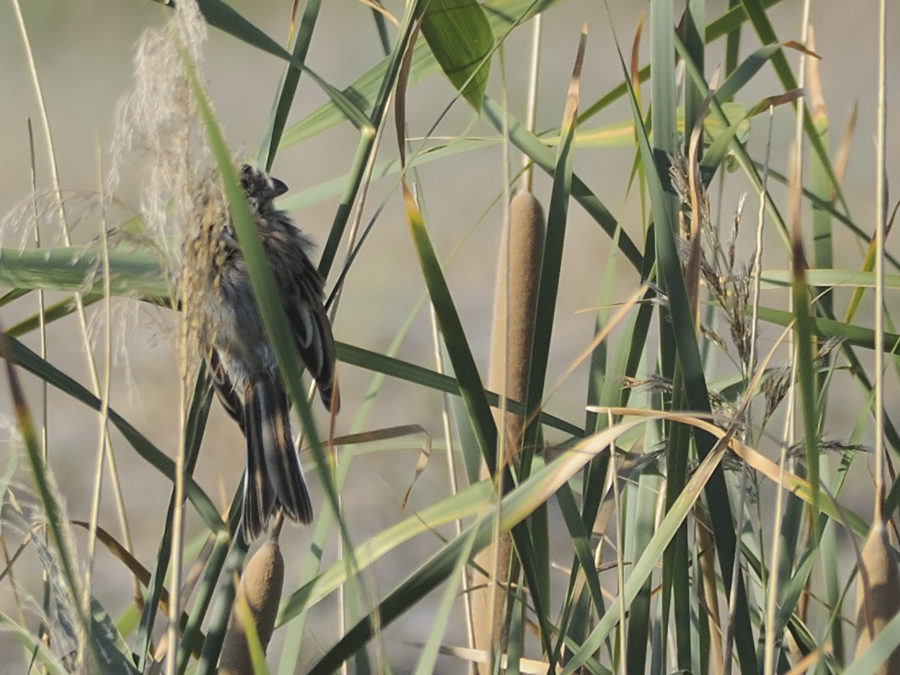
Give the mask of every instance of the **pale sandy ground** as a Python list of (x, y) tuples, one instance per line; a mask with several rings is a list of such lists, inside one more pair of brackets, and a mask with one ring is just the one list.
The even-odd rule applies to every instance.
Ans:
[[(84, 1), (29, 3), (25, 10), (57, 146), (63, 187), (74, 190), (96, 190), (98, 142), (107, 163), (115, 102), (131, 82), (132, 48), (144, 27), (161, 23), (168, 13), (154, 3)], [(874, 1), (847, 10), (846, 2), (814, 2), (813, 15), (834, 139), (855, 99), (860, 102), (860, 119), (845, 187), (857, 222), (868, 229), (872, 214), (875, 62)], [(398, 200), (393, 196), (347, 283), (336, 327), (337, 339), (378, 351), (384, 350), (424, 289)], [(173, 454), (177, 436), (177, 382), (173, 358), (157, 314), (145, 314), (128, 335), (128, 369), (120, 366), (113, 371), (113, 405), (160, 447)], [(260, 138), (281, 73), (281, 63), (213, 30), (206, 52), (208, 90), (232, 146), (253, 152)], [(569, 2), (547, 14), (539, 127), (558, 126), (579, 28), (586, 20), (591, 30), (581, 100), (592, 103), (621, 77), (605, 13), (597, 3)], [(596, 306), (609, 240), (574, 204), (571, 213), (549, 382), (554, 384), (583, 348), (593, 329), (592, 307)], [(421, 170), (427, 213), (437, 249), (445, 256), (499, 194), (503, 170), (497, 149), (459, 156)], [(40, 117), (12, 7), (0, 7), (0, 127), (4, 131), (0, 164), (0, 215), (9, 212), (31, 190), (26, 117)], [(346, 517), (357, 542), (401, 519), (400, 503), (414, 473), (415, 452), (397, 451), (358, 458), (344, 494)], [(493, 279), (501, 213), (495, 206), (447, 273), (479, 366), (486, 368)], [(351, 2), (325, 3), (308, 62), (334, 85), (345, 86), (381, 57), (368, 10)], [(66, 398), (51, 391), (50, 455), (72, 518), (87, 519), (97, 432), (95, 416)], [(168, 482), (147, 470), (121, 438), (115, 440), (138, 558), (150, 565), (165, 512)], [(296, 191), (344, 174), (350, 165), (356, 144), (356, 131), (346, 125), (280, 153), (274, 173)], [(632, 153), (629, 149), (586, 149), (577, 154), (577, 169), (636, 239), (641, 235), (636, 198), (623, 199)], [(243, 465), (243, 442), (237, 427), (216, 407), (213, 411), (197, 476), (215, 500), (233, 492)], [(364, 428), (418, 423), (440, 438), (439, 396), (389, 380)], [(425, 603), (385, 633), (394, 672), (406, 672), (416, 661), (418, 649), (410, 644), (427, 638), (433, 604)], [(439, 545), (437, 538), (423, 537), (380, 562), (367, 580), (382, 595)], [(410, 91), (410, 133), (424, 133), (454, 94), (449, 85), (438, 76)], [(50, 329), (50, 359), (80, 381), (88, 380), (76, 320), (68, 319)], [(130, 598), (128, 575), (107, 553), (98, 553), (96, 594), (116, 616)], [(511, 109), (522, 117), (528, 35), (522, 30), (507, 45)], [(448, 493), (446, 459), (437, 452), (412, 494), (407, 514)], [(284, 41), (289, 2), (238, 3), (238, 7), (279, 41)], [(565, 382), (548, 406), (551, 411), (579, 424), (586, 371), (581, 367)], [(346, 366), (341, 372), (344, 404), (337, 431), (348, 431), (369, 381), (367, 374)], [(305, 649), (308, 659), (337, 639), (337, 621), (333, 602), (315, 610)], [(432, 367), (431, 338), (428, 316), (421, 312), (399, 356)], [(282, 539), (288, 558), (288, 585), (295, 581), (312, 532), (291, 528)], [(296, 215), (302, 227), (321, 243), (333, 215), (336, 199)], [(828, 430), (845, 438), (861, 406), (855, 387), (848, 382), (848, 404), (834, 407)], [(782, 40), (799, 40), (800, 2), (788, 1), (771, 14)], [(786, 110), (777, 113), (773, 163), (783, 170), (793, 122)], [(612, 2), (619, 37), (630, 43), (640, 3)], [(739, 100), (748, 105), (781, 89), (768, 68), (742, 93)], [(296, 120), (322, 103), (325, 96), (305, 77), (291, 119)], [(470, 119), (470, 111), (458, 103), (435, 133), (459, 134)], [(841, 233), (837, 246), (838, 266), (859, 266), (859, 245)], [(0, 673), (20, 672), (13, 664), (21, 654), (8, 636), (0, 636)], [(739, 176), (730, 180), (720, 205), (727, 223), (743, 185)], [(4, 326), (32, 313), (35, 306), (31, 299), (0, 311)], [(134, 209), (139, 205), (139, 187), (127, 170), (119, 198)], [(590, 121), (593, 126), (616, 122), (631, 115), (621, 103)], [(624, 298), (637, 279), (620, 261), (616, 299)], [(388, 181), (375, 184), (366, 209), (367, 220), (392, 186)], [(38, 184), (49, 186), (45, 144), (38, 142)], [(461, 614), (454, 618), (445, 641), (460, 645), (464, 639)], [(785, 265), (778, 238), (769, 236), (770, 266)], [(97, 220), (83, 223), (74, 236), (81, 242), (98, 235)], [(757, 158), (762, 155), (764, 123), (757, 119), (752, 147)], [(37, 577), (21, 569), (18, 584), (33, 594), (38, 588)], [(5, 387), (0, 387), (0, 421), (8, 425), (11, 411)], [(0, 609), (15, 612), (8, 581), (0, 592)], [(101, 523), (117, 533), (111, 502), (106, 500)], [(889, 169), (898, 169), (898, 133), (891, 136)], [(535, 192), (547, 204), (548, 181), (539, 175)], [(28, 378), (29, 401), (37, 406), (41, 389)], [(461, 672), (458, 662), (439, 661), (440, 672)], [(497, 61), (488, 93), (500, 94)], [(395, 157), (394, 140), (388, 140), (380, 156)], [(749, 224), (739, 253), (750, 256)], [(869, 492), (863, 489), (855, 508), (865, 510)], [(316, 476), (312, 476), (314, 500), (323, 504)], [(756, 40), (747, 36), (742, 52), (757, 48)], [(756, 201), (749, 200), (747, 213), (756, 213)], [(481, 123), (474, 133), (494, 133)], [(724, 3), (710, 2), (710, 15)], [(897, 64), (896, 40), (890, 55)], [(707, 73), (717, 65), (711, 55)], [(568, 566), (568, 553), (557, 561)]]

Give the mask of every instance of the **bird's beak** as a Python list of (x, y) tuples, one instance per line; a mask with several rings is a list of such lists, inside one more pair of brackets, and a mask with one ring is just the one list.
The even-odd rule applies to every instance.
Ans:
[(278, 197), (288, 192), (289, 188), (281, 181), (275, 178), (270, 178), (272, 187), (272, 198)]

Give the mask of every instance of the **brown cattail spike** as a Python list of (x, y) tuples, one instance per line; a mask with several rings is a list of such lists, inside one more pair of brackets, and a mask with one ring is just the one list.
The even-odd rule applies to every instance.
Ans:
[[(900, 574), (897, 563), (896, 554), (891, 545), (888, 529), (881, 520), (877, 520), (870, 533), (860, 554), (859, 571), (857, 579), (857, 637), (856, 656), (861, 655), (895, 615), (900, 607)], [(900, 673), (900, 648), (894, 650), (888, 658), (875, 672), (879, 675), (886, 675)]]
[[(530, 192), (521, 192), (513, 198), (510, 205), (510, 231), (504, 235), (499, 256), (491, 350), (489, 387), (499, 393), (503, 386), (503, 371), (506, 370), (507, 397), (523, 402), (526, 392), (527, 382), (545, 232), (544, 214), (540, 202)], [(512, 415), (507, 418), (509, 437), (514, 441), (521, 430), (521, 419)], [(503, 310), (508, 296), (509, 306)], [(509, 330), (506, 334), (506, 320)], [(507, 244), (509, 253), (507, 260)]]
[[(509, 229), (504, 231), (499, 255), (492, 337), (489, 388), (514, 400), (525, 401), (546, 225), (541, 205), (531, 192), (520, 192), (511, 200)], [(497, 577), (492, 579), (479, 574), (473, 576), (472, 611), (475, 648), (492, 653), (504, 650), (508, 639), (508, 610), (511, 606), (506, 602), (512, 547), (511, 535), (505, 534), (475, 557), (478, 566), (489, 572), (496, 569)], [(518, 466), (524, 419), (513, 413), (508, 413), (503, 420), (498, 409), (495, 414), (498, 429), (505, 429), (502, 463)], [(485, 674), (492, 672), (491, 664), (481, 664), (478, 672)], [(480, 475), (485, 479), (491, 474), (484, 464)]]
[(265, 652), (273, 632), (284, 581), (284, 561), (277, 541), (271, 538), (261, 546), (249, 561), (242, 575), (230, 621), (225, 637), (218, 671), (219, 675), (253, 675), (254, 671), (250, 653), (245, 622), (246, 610), (241, 611), (242, 605), (248, 608), (257, 636)]

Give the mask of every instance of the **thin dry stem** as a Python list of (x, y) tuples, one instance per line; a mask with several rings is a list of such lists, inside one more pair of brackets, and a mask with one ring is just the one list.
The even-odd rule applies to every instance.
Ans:
[(875, 411), (875, 505), (874, 517), (876, 521), (883, 521), (884, 479), (884, 352), (883, 348), (885, 323), (884, 312), (884, 244), (887, 213), (886, 184), (886, 121), (887, 59), (886, 55), (887, 31), (886, 0), (880, 0), (879, 12), (878, 79), (877, 135), (876, 154), (876, 221), (875, 254), (875, 365), (874, 399)]
[[(442, 424), (446, 448), (446, 456), (451, 494), (456, 495), (459, 490), (459, 481), (457, 470), (450, 413), (450, 404), (449, 395), (445, 392), (441, 392), (441, 404)], [(468, 570), (463, 568), (461, 584), (466, 625), (467, 648), (474, 649), (476, 643), (471, 591), (472, 590)], [(434, 355), (435, 359), (435, 368), (438, 373), (445, 374), (445, 368), (436, 313), (431, 305), (430, 312)], [(458, 538), (463, 530), (462, 519), (454, 521), (455, 534)], [(469, 663), (469, 673), (475, 673), (475, 666)]]
[[(615, 512), (620, 515), (616, 529), (616, 564), (618, 591), (619, 597), (624, 597), (625, 591), (625, 565), (623, 557), (624, 543), (622, 534), (624, 527), (624, 514), (621, 509), (618, 474), (619, 464), (615, 451), (615, 445), (611, 444), (609, 450), (611, 461), (611, 470), (613, 497)], [(620, 672), (624, 675), (628, 674), (627, 663), (627, 655), (626, 610), (624, 602), (619, 602), (619, 632), (621, 654), (620, 663)], [(607, 412), (607, 423), (610, 428), (614, 426), (614, 420), (612, 414)]]
[[(101, 402), (99, 424), (99, 440), (95, 464), (94, 479), (90, 512), (85, 587), (83, 611), (87, 614), (90, 604), (91, 586), (102, 491), (104, 457), (108, 442), (108, 423), (110, 388), (112, 361), (111, 356), (112, 334), (111, 301), (109, 250), (105, 213), (104, 207), (101, 222), (101, 236), (104, 298), (103, 311), (105, 316), (104, 329), (103, 381), (101, 388)], [(98, 169), (102, 166), (99, 160), (100, 155), (98, 142)]]
[[(540, 76), (540, 58), (542, 35), (542, 14), (538, 13), (532, 20), (532, 37), (529, 67), (529, 84), (527, 96), (527, 105), (525, 119), (525, 128), (530, 132), (534, 133), (535, 129), (538, 98), (537, 94)], [(521, 183), (521, 192), (531, 192), (533, 185), (533, 164), (529, 155), (523, 155), (523, 169)]]

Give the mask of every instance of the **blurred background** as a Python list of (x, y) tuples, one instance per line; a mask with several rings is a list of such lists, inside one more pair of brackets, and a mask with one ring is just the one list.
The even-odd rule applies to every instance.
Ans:
[[(64, 191), (95, 194), (109, 166), (116, 103), (132, 84), (133, 49), (143, 30), (166, 22), (171, 11), (153, 2), (51, 1), (21, 3), (53, 136)], [(486, 373), (505, 169), (499, 144), (423, 166), (418, 173), (425, 216), (439, 254), (444, 259), (460, 247), (446, 274), (479, 366)], [(811, 10), (833, 147), (855, 102), (860, 112), (844, 188), (857, 223), (872, 223), (874, 197), (875, 53), (876, 2), (864, 0), (848, 12), (841, 0), (819, 0)], [(383, 353), (425, 291), (393, 176), (373, 183), (361, 220), (365, 226), (385, 201), (363, 252), (347, 276), (335, 329), (338, 340)], [(178, 440), (178, 377), (164, 310), (143, 310), (136, 316), (127, 302), (117, 301), (117, 356), (112, 379), (111, 405), (172, 457)], [(13, 4), (0, 4), (0, 148), (0, 219), (30, 197), (32, 188), (27, 119), (33, 119), (38, 189), (52, 188), (50, 165), (27, 50)], [(569, 0), (545, 14), (537, 130), (559, 127), (581, 25), (590, 30), (580, 98), (583, 110), (623, 79), (608, 18), (600, 2)], [(450, 492), (445, 454), (436, 450), (402, 513), (402, 499), (413, 480), (421, 439), (411, 438), (356, 458), (343, 494), (346, 518), (357, 543)], [(205, 55), (205, 84), (231, 147), (255, 158), (284, 69), (282, 62), (211, 28)], [(601, 283), (611, 250), (608, 236), (572, 204), (548, 383), (557, 383), (592, 337)], [(343, 89), (384, 57), (369, 7), (351, 0), (324, 3), (307, 64), (334, 86)], [(49, 440), (51, 463), (72, 519), (88, 520), (98, 431), (96, 415), (51, 389)], [(272, 172), (296, 193), (347, 174), (359, 139), (355, 128), (346, 123), (279, 152)], [(169, 495), (170, 483), (147, 470), (124, 440), (113, 435), (138, 560), (152, 565)], [(643, 231), (638, 197), (627, 192), (634, 148), (582, 148), (576, 155), (576, 170), (640, 245)], [(224, 511), (244, 470), (244, 441), (236, 425), (214, 404), (196, 477)], [(442, 440), (440, 395), (388, 379), (362, 429), (376, 429), (401, 424), (421, 424), (436, 441)], [(410, 137), (423, 136), (454, 98), (455, 90), (439, 73), (410, 89), (407, 108)], [(522, 26), (504, 43), (505, 76), (510, 114), (524, 120), (530, 29)], [(48, 360), (78, 380), (90, 382), (75, 316), (49, 326)], [(381, 561), (367, 577), (380, 597), (441, 543), (428, 537), (415, 540)], [(131, 601), (129, 574), (110, 554), (98, 551), (95, 592), (114, 617)], [(415, 662), (419, 642), (427, 637), (428, 616), (406, 616), (384, 634), (397, 674)], [(287, 41), (292, 4), (286, 0), (244, 1), (232, 5), (281, 44)], [(575, 424), (584, 424), (585, 369), (580, 367), (562, 381), (547, 410)], [(430, 316), (425, 308), (418, 313), (397, 357), (434, 369)], [(372, 375), (344, 365), (339, 372), (344, 403), (336, 432), (349, 432)], [(339, 202), (336, 195), (294, 214), (299, 227), (322, 245)], [(138, 166), (125, 166), (112, 224), (142, 210)], [(614, 28), (627, 56), (644, 3), (610, 0)], [(775, 112), (772, 166), (785, 174), (795, 118), (786, 106)], [(769, 13), (780, 40), (800, 40), (802, 2), (786, 0)], [(297, 579), (312, 530), (289, 529), (281, 539), (287, 560), (287, 588)], [(745, 183), (739, 173), (729, 179), (711, 207), (727, 232)], [(334, 605), (316, 608), (307, 645), (330, 645), (339, 635)], [(748, 107), (782, 90), (769, 65), (741, 93), (739, 102)], [(431, 135), (458, 136), (473, 122), (473, 111), (458, 99)], [(304, 75), (290, 117), (296, 122), (328, 100), (321, 90)], [(859, 268), (864, 246), (842, 230), (836, 230), (836, 267)], [(0, 309), (1, 323), (7, 327), (37, 311), (31, 296)], [(586, 123), (591, 128), (631, 119), (624, 99)], [(613, 301), (623, 300), (636, 287), (637, 276), (620, 261)], [(750, 154), (760, 160), (765, 146), (766, 115), (753, 119)], [(765, 242), (771, 266), (784, 267), (787, 255), (780, 238), (770, 231)], [(11, 638), (0, 633), (0, 673), (20, 672), (4, 655), (21, 653)], [(82, 243), (99, 236), (101, 224), (95, 216), (78, 223), (72, 237)], [(888, 176), (900, 167), (900, 135), (889, 131)], [(501, 59), (494, 59), (488, 93), (499, 100), (502, 93)], [(857, 418), (854, 411), (834, 410), (827, 423), (837, 432)], [(0, 428), (13, 427), (6, 385), (0, 387)], [(116, 533), (114, 508), (106, 489), (100, 524)], [(8, 579), (0, 585), (0, 610), (13, 613), (14, 599)], [(397, 157), (396, 137), (387, 131), (378, 160)], [(25, 593), (39, 598), (39, 576), (14, 580)], [(550, 181), (538, 171), (534, 192), (547, 207)], [(746, 226), (737, 256), (750, 260), (753, 225)], [(38, 411), (41, 388), (33, 378), (25, 377), (30, 404)], [(744, 56), (760, 46), (751, 29), (745, 27), (741, 51)], [(464, 644), (463, 621), (453, 621), (447, 644)], [(99, 314), (89, 309), (98, 356), (102, 351)], [(41, 222), (45, 246), (57, 238), (55, 221)], [(744, 222), (753, 223), (759, 203), (748, 195)], [(494, 136), (486, 122), (474, 122), (470, 136)], [(324, 508), (317, 477), (310, 473), (314, 503)], [(708, 16), (717, 17), (728, 3), (708, 1)], [(2, 246), (17, 246), (15, 233), (6, 231)], [(851, 507), (867, 513), (869, 493)], [(722, 64), (708, 56), (707, 79)], [(895, 40), (887, 59), (896, 64), (900, 46)], [(458, 662), (446, 660), (446, 672), (460, 672)], [(512, 170), (517, 172), (522, 158), (513, 150)], [(403, 6), (389, 1), (386, 8), (400, 15)], [(196, 534), (203, 526), (191, 519), (188, 532)], [(731, 363), (721, 358), (723, 373), (734, 372)], [(895, 87), (887, 109), (899, 103)], [(640, 53), (649, 56), (648, 32)], [(36, 333), (24, 341), (37, 350)], [(3, 461), (17, 462), (15, 447)], [(722, 39), (709, 54), (723, 53)], [(787, 52), (794, 68), (799, 55)]]

